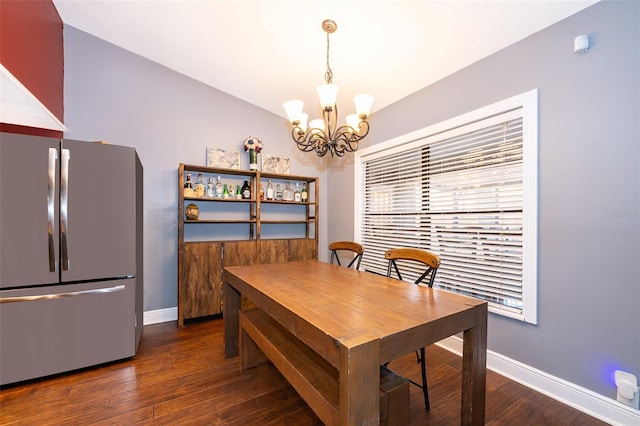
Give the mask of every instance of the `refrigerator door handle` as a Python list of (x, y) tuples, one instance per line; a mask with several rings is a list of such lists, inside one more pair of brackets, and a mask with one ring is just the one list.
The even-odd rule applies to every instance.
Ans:
[(30, 296), (21, 296), (0, 298), (0, 304), (5, 303), (10, 303), (31, 301), (46, 300), (56, 299), (70, 297), (74, 297), (93, 294), (101, 294), (112, 293), (122, 291), (125, 289), (125, 285), (118, 285), (112, 287), (95, 289), (72, 292), (47, 294)]
[(70, 153), (69, 149), (61, 149), (61, 172), (60, 205), (60, 224), (61, 252), (62, 270), (65, 271), (69, 270), (70, 264), (68, 249), (68, 215), (69, 173), (69, 169)]
[(50, 272), (55, 272), (57, 267), (57, 258), (55, 244), (55, 186), (56, 180), (55, 175), (56, 167), (56, 163), (58, 159), (57, 148), (49, 148), (48, 155), (48, 176), (47, 199), (48, 231), (49, 269)]

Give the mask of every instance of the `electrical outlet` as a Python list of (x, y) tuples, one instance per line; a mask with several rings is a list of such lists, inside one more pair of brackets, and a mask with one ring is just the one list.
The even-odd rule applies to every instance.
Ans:
[(615, 381), (617, 388), (617, 400), (636, 409), (640, 409), (640, 392), (637, 379), (635, 375), (619, 370), (615, 370)]

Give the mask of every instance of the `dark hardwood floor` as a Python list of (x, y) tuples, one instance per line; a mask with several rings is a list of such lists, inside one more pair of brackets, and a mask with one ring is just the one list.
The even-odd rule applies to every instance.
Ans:
[[(272, 365), (266, 364), (243, 372), (239, 371), (237, 358), (223, 359), (223, 320), (214, 320), (191, 324), (180, 330), (174, 322), (145, 326), (139, 352), (134, 358), (97, 367), (4, 387), (0, 391), (0, 425), (129, 425), (133, 424), (204, 425), (320, 425), (320, 421)], [(603, 425), (600, 421), (492, 372), (488, 371), (487, 382), (486, 423), (490, 425)], [(433, 345), (427, 349), (429, 385), (432, 409), (429, 413), (424, 410), (419, 389), (411, 385), (411, 425), (454, 425), (460, 423), (460, 381), (461, 361), (459, 357)], [(419, 380), (419, 373), (414, 354), (391, 363), (395, 371)]]

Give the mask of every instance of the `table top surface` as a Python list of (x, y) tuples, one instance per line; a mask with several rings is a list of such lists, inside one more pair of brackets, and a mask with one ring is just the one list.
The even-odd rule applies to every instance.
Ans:
[(248, 285), (245, 290), (257, 293), (312, 325), (327, 335), (339, 340), (346, 340), (370, 333), (381, 339), (430, 323), (447, 320), (463, 312), (467, 312), (486, 302), (446, 291), (413, 284), (374, 274), (318, 261), (295, 262), (227, 267), (225, 271)]

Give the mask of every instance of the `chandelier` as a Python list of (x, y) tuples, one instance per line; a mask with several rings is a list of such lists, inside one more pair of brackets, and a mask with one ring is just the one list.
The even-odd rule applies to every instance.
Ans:
[(346, 152), (353, 152), (357, 150), (359, 141), (366, 137), (369, 131), (369, 126), (367, 119), (370, 112), (373, 99), (371, 95), (361, 94), (354, 97), (356, 113), (348, 115), (345, 120), (347, 125), (337, 126), (338, 112), (336, 101), (338, 87), (332, 83), (333, 74), (330, 67), (329, 60), (330, 34), (336, 31), (337, 25), (334, 21), (327, 19), (322, 22), (322, 27), (327, 35), (325, 83), (317, 88), (322, 112), (322, 119), (315, 119), (310, 121), (307, 128), (308, 115), (303, 112), (303, 100), (292, 100), (285, 103), (284, 107), (292, 126), (292, 137), (299, 149), (306, 152), (315, 151), (318, 156), (322, 157), (329, 152), (333, 156), (343, 157)]

